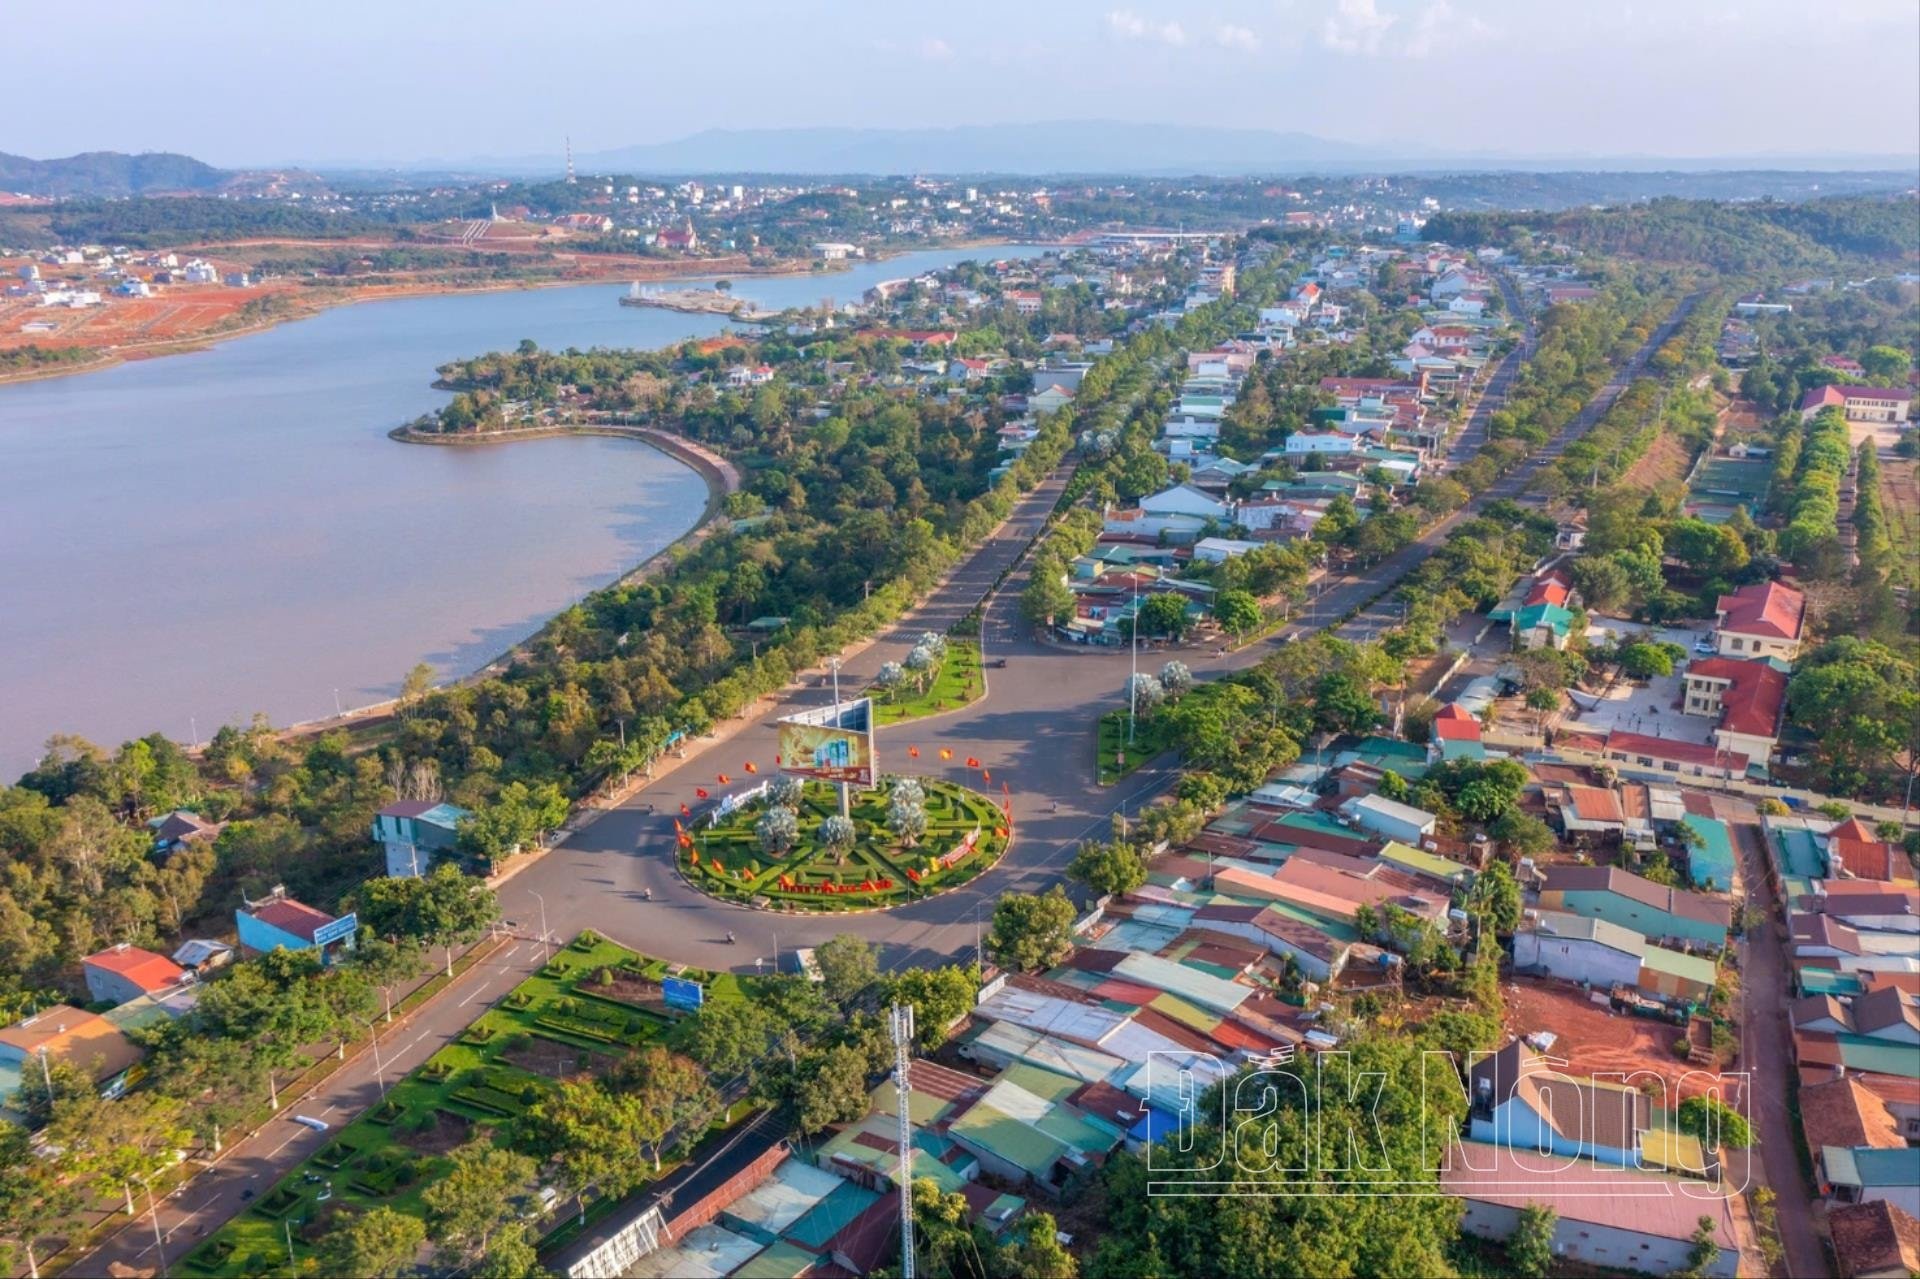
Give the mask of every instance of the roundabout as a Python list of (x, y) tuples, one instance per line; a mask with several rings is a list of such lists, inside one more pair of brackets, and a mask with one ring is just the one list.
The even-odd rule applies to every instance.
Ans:
[(965, 884), (992, 867), (1011, 844), (1008, 810), (979, 792), (948, 781), (892, 776), (850, 797), (848, 816), (841, 817), (839, 788), (828, 783), (781, 777), (690, 825), (676, 823), (677, 862), (685, 881), (710, 896), (731, 903), (784, 911), (822, 913), (880, 910), (930, 898)]

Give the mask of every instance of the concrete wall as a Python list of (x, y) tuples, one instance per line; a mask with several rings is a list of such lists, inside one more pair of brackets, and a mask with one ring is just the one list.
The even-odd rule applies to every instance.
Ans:
[(1641, 968), (1639, 958), (1589, 940), (1564, 938), (1544, 933), (1521, 931), (1514, 935), (1514, 963), (1516, 969), (1543, 973), (1569, 981), (1586, 981), (1595, 987), (1605, 989), (1615, 983), (1638, 985)]
[[(1613, 1227), (1576, 1221), (1563, 1216), (1557, 1222), (1553, 1246), (1557, 1256), (1612, 1270), (1636, 1270), (1663, 1276), (1685, 1268), (1691, 1242), (1668, 1239)], [(1462, 1229), (1481, 1237), (1500, 1240), (1510, 1237), (1518, 1225), (1519, 1209), (1468, 1198)], [(1705, 1267), (1703, 1273), (1716, 1279), (1734, 1279), (1739, 1257), (1738, 1251), (1722, 1248), (1716, 1258)]]

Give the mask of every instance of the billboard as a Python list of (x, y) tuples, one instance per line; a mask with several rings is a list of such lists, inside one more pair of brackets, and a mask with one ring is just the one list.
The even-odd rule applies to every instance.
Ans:
[(877, 772), (871, 699), (861, 698), (787, 716), (777, 721), (779, 761), (783, 771), (796, 776), (867, 786), (874, 785)]
[(678, 978), (668, 977), (663, 980), (663, 998), (667, 1007), (683, 1011), (696, 1012), (704, 1005), (704, 988), (699, 983)]

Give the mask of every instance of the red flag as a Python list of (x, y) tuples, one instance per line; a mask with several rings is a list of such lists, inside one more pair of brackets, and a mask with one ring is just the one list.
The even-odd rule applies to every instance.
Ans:
[(728, 775), (723, 773), (721, 773), (717, 775), (718, 784), (725, 785), (730, 784), (730, 779)]
[(940, 758), (944, 761), (952, 760), (953, 755), (953, 751), (949, 748), (940, 748)]
[(983, 781), (990, 784), (991, 780), (991, 775), (989, 770), (983, 770)]
[(1003, 782), (1003, 794), (1010, 795), (1010, 789), (1008, 785)]
[(677, 817), (674, 821), (675, 833), (684, 834), (684, 828), (681, 821)]
[(747, 774), (757, 774), (757, 767), (754, 763), (749, 761), (744, 764), (744, 769)]
[(920, 753), (918, 746), (910, 746), (908, 754), (910, 758), (918, 758)]
[(709, 793), (706, 789), (697, 787), (695, 793), (697, 798), (706, 799), (710, 797)]
[(966, 766), (970, 768), (981, 768), (981, 761), (975, 757), (968, 756), (965, 761)]
[(996, 833), (1000, 838), (1004, 839), (1008, 837), (1010, 832), (1007, 827), (1000, 827), (996, 829)]
[(690, 807), (683, 803), (680, 806), (680, 812), (682, 817), (690, 817)]
[(775, 755), (775, 763), (777, 767), (782, 765), (782, 757), (778, 754)]

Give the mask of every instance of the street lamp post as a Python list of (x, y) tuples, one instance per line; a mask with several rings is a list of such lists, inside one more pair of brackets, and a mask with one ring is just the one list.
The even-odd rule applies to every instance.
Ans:
[(158, 1260), (158, 1273), (164, 1279), (168, 1272), (168, 1265), (164, 1249), (164, 1237), (160, 1228), (157, 1216), (157, 1208), (151, 1189), (151, 1175), (142, 1178), (155, 1240), (155, 1249)]
[(539, 904), (541, 923), (541, 937), (543, 948), (543, 962), (550, 961), (551, 957), (551, 944), (543, 895), (536, 891), (529, 889), (530, 895), (534, 896)]

